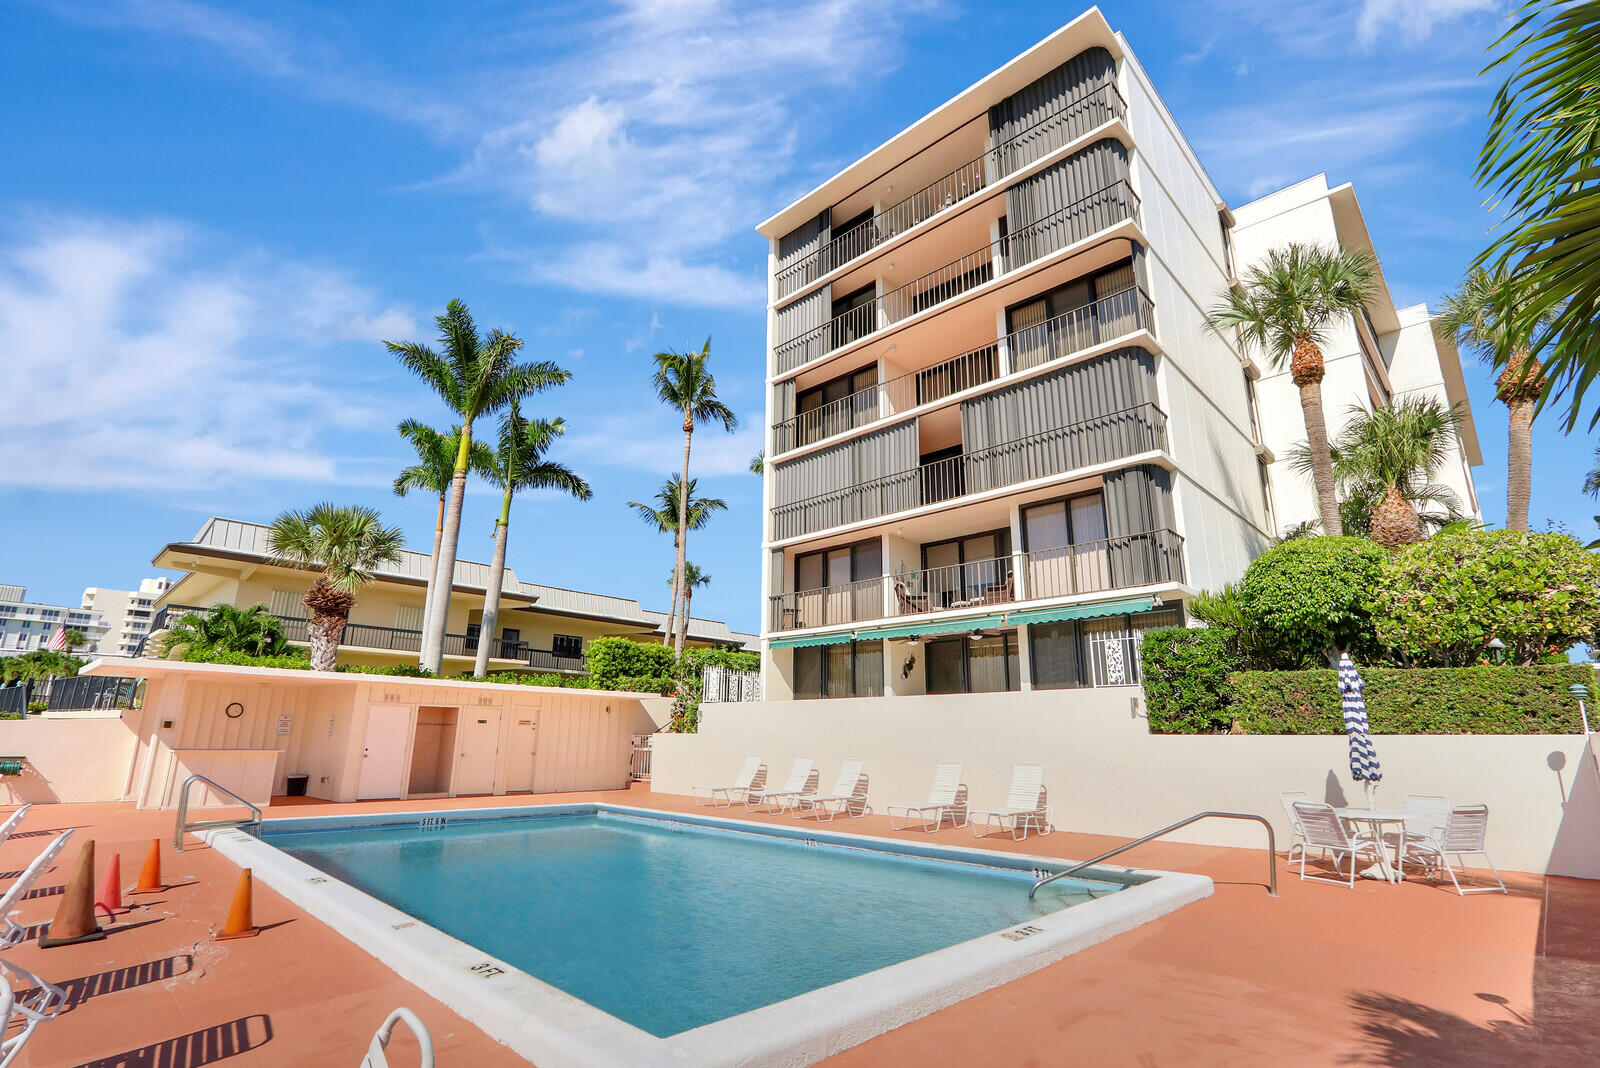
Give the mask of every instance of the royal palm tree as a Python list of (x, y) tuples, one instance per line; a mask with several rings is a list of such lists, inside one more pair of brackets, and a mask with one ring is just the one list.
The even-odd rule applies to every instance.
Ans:
[(330, 671), (335, 667), (339, 643), (360, 589), (372, 580), (374, 568), (397, 561), (404, 542), (400, 529), (383, 527), (378, 510), (363, 506), (339, 506), (323, 502), (305, 511), (287, 510), (275, 518), (268, 528), (267, 547), (270, 554), (283, 565), (319, 571), (319, 575), (302, 600), (311, 613), (307, 626), (312, 670)]
[[(1331, 447), (1332, 460), (1338, 486), (1344, 498), (1344, 531), (1365, 531), (1372, 540), (1391, 550), (1423, 540), (1426, 526), (1433, 529), (1459, 518), (1460, 502), (1449, 488), (1431, 481), (1453, 456), (1459, 419), (1457, 411), (1426, 397), (1411, 397), (1371, 412), (1352, 406), (1345, 427)], [(1302, 473), (1308, 472), (1313, 461), (1304, 443), (1291, 454), (1291, 466)], [(1419, 505), (1442, 505), (1445, 515), (1421, 513)]]
[[(453, 413), (461, 419), (461, 430), (435, 567), (442, 591), (453, 585), (462, 507), (468, 473), (474, 423), (479, 417), (500, 411), (517, 398), (567, 382), (571, 373), (550, 362), (515, 362), (523, 341), (497, 330), (482, 338), (464, 302), (452, 300), (437, 320), (441, 353), (417, 342), (385, 342), (401, 363), (434, 389)], [(429, 608), (423, 625), (421, 667), (437, 673), (442, 662), (443, 643), (450, 598), (447, 593), (438, 592)]]
[[(691, 479), (686, 483), (686, 494), (680, 492), (685, 485), (679, 475), (674, 474), (668, 477), (654, 496), (653, 503), (628, 502), (644, 522), (660, 532), (673, 534), (675, 558), (680, 554), (679, 509), (680, 497), (687, 497), (687, 527), (690, 531), (704, 529), (713, 512), (727, 510), (727, 502), (718, 498), (700, 498), (695, 495), (697, 479)], [(668, 625), (663, 635), (663, 644), (670, 644), (676, 632), (675, 623), (680, 603), (678, 585), (674, 582)]]
[(1600, 372), (1600, 212), (1597, 208), (1597, 185), (1600, 181), (1600, 106), (1595, 59), (1600, 53), (1600, 3), (1595, 0), (1540, 0), (1520, 6), (1515, 24), (1495, 43), (1500, 54), (1484, 73), (1503, 67), (1507, 76), (1490, 109), (1491, 122), (1475, 176), (1510, 218), (1507, 227), (1476, 262), (1494, 275), (1508, 273), (1517, 295), (1510, 305), (1521, 322), (1517, 330), (1541, 356), (1549, 391), (1569, 389), (1566, 429), (1577, 424), (1586, 390)]
[[(653, 356), (656, 366), (653, 380), (659, 399), (681, 415), (684, 438), (682, 469), (678, 506), (678, 532), (674, 603), (678, 601), (682, 593), (686, 548), (689, 470), (692, 435), (698, 423), (719, 422), (730, 433), (737, 425), (737, 417), (717, 396), (714, 377), (709, 370), (709, 336), (700, 351), (661, 351)], [(674, 653), (681, 657), (686, 635), (686, 624), (677, 628), (674, 638)]]
[[(711, 580), (711, 576), (703, 572), (692, 562), (685, 561), (683, 573), (684, 577), (684, 590), (682, 614), (683, 628), (686, 633), (690, 614), (690, 604), (694, 589), (708, 585)], [(669, 585), (673, 584), (676, 573), (667, 580)]]
[[(454, 464), (460, 449), (460, 426), (454, 426), (448, 435), (410, 418), (398, 424), (398, 431), (412, 446), (418, 455), (418, 462), (403, 469), (393, 482), (395, 494), (404, 498), (411, 490), (425, 490), (437, 497), (436, 527), (429, 560), (428, 577), (422, 619), (426, 621), (436, 591), (437, 575), (436, 570), (442, 538), (446, 503), (454, 473)], [(486, 442), (474, 441), (469, 446), (468, 461), (469, 471), (491, 480), (495, 472), (494, 451)]]
[(1548, 313), (1531, 323), (1520, 309), (1519, 299), (1526, 291), (1513, 285), (1504, 270), (1472, 269), (1455, 292), (1447, 297), (1437, 326), (1489, 365), (1500, 368), (1496, 381), (1496, 395), (1509, 411), (1506, 529), (1527, 531), (1531, 492), (1531, 426), (1547, 381), (1541, 361), (1534, 354), (1535, 338), (1553, 318)]
[(244, 610), (226, 603), (219, 603), (210, 609), (186, 613), (162, 636), (161, 653), (167, 655), (180, 645), (212, 651), (241, 653), (254, 656), (276, 656), (288, 653), (290, 646), (279, 620), (270, 613), (266, 605), (257, 603)]
[(750, 472), (758, 475), (763, 475), (765, 466), (765, 452), (764, 450), (754, 455), (749, 464), (749, 468)]
[(591, 499), (592, 491), (588, 483), (565, 465), (543, 458), (551, 444), (565, 432), (565, 423), (561, 418), (528, 420), (521, 414), (519, 402), (514, 400), (502, 420), (498, 448), (495, 452), (493, 481), (502, 488), (502, 507), (495, 526), (495, 544), (480, 626), (474, 673), (479, 676), (487, 674), (489, 657), (495, 638), (509, 531), (510, 508), (515, 492), (524, 489), (555, 489), (585, 501)]
[(1345, 250), (1302, 243), (1292, 243), (1269, 251), (1264, 262), (1249, 268), (1239, 289), (1229, 288), (1207, 317), (1208, 327), (1221, 336), (1235, 334), (1244, 349), (1261, 353), (1276, 369), (1287, 365), (1300, 397), (1311, 460), (1311, 476), (1316, 489), (1323, 528), (1330, 536), (1343, 533), (1321, 394), (1325, 368), (1323, 349), (1335, 324), (1360, 312), (1376, 293), (1379, 273), (1374, 257), (1364, 250)]

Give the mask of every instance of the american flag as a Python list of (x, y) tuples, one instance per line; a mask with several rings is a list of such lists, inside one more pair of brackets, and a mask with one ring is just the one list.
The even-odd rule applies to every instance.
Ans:
[(66, 637), (66, 630), (64, 625), (58, 625), (58, 628), (52, 636), (47, 647), (53, 650), (64, 651), (68, 649), (68, 645)]

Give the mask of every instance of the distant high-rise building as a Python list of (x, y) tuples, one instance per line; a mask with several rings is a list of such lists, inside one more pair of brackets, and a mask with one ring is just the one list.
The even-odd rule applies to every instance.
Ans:
[(103, 655), (135, 656), (149, 628), (155, 603), (173, 583), (167, 577), (143, 578), (137, 590), (123, 590), (91, 587), (84, 590), (81, 603), (82, 609), (97, 611), (106, 622), (108, 630), (93, 651)]
[(52, 638), (59, 628), (81, 631), (85, 640), (74, 647), (74, 652), (81, 654), (95, 652), (110, 628), (100, 613), (89, 609), (27, 601), (25, 585), (0, 585), (0, 657), (16, 655), (49, 647)]

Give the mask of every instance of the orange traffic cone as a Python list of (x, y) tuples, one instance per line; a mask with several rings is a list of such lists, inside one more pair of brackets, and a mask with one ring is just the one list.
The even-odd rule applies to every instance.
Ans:
[(123, 906), (121, 894), (120, 854), (114, 853), (111, 859), (94, 904), (96, 910), (103, 911), (113, 918), (130, 910)]
[(253, 937), (259, 934), (259, 929), (253, 923), (253, 893), (252, 870), (246, 867), (242, 872), (223, 930), (214, 937), (219, 940)]
[(102, 939), (107, 936), (95, 921), (93, 876), (95, 857), (95, 840), (89, 840), (83, 846), (75, 872), (67, 885), (63, 899), (53, 920), (40, 934), (39, 945), (46, 948)]
[(137, 885), (129, 890), (129, 894), (142, 894), (163, 892), (168, 888), (161, 880), (161, 856), (159, 839), (152, 839), (142, 866)]

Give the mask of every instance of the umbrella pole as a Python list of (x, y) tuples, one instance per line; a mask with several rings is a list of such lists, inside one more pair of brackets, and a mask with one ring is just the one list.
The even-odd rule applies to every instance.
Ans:
[(1369, 812), (1375, 809), (1375, 803), (1376, 783), (1368, 779), (1364, 784)]

